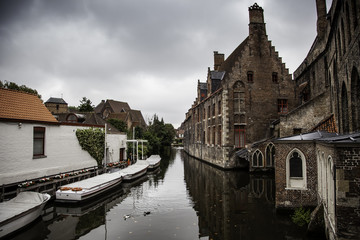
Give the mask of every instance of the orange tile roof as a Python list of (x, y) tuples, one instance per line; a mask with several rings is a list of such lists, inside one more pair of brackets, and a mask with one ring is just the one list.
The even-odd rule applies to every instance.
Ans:
[(58, 122), (55, 118), (50, 112), (36, 95), (26, 93), (17, 91), (0, 88), (0, 119), (11, 120), (37, 121), (42, 122), (47, 122), (56, 123)]

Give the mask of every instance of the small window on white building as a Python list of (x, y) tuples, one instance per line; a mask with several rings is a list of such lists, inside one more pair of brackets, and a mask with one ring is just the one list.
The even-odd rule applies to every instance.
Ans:
[(36, 157), (40, 157), (45, 155), (45, 150), (44, 152), (45, 144), (45, 127), (34, 127), (33, 138), (33, 156)]
[(288, 155), (286, 161), (286, 170), (287, 184), (287, 188), (295, 188), (306, 189), (306, 161), (305, 157), (301, 151), (297, 149), (293, 149)]

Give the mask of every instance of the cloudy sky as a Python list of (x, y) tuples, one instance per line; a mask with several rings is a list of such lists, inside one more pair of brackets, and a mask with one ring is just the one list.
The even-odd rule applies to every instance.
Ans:
[[(213, 51), (224, 53), (226, 58), (248, 36), (248, 7), (254, 4), (255, 0), (61, 0), (0, 0), (0, 80), (10, 81), (36, 89), (45, 101), (50, 97), (62, 97), (71, 106), (78, 106), (83, 96), (90, 99), (95, 106), (103, 99), (111, 99), (128, 102), (131, 108), (141, 110), (146, 121), (156, 114), (176, 127), (180, 125), (196, 96), (197, 80), (205, 81), (208, 67), (213, 67)], [(309, 50), (316, 34), (316, 9), (315, 0), (257, 0), (258, 5), (264, 8), (264, 14), (268, 36), (292, 74)]]

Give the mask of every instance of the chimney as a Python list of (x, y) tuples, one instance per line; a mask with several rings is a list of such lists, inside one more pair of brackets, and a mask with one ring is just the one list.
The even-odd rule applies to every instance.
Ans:
[(266, 36), (266, 31), (265, 27), (264, 16), (263, 12), (264, 12), (263, 8), (261, 7), (256, 3), (254, 3), (254, 5), (249, 7), (249, 35), (261, 34), (265, 34)]
[(249, 8), (249, 22), (252, 23), (264, 23), (264, 20), (263, 11), (262, 7), (258, 6), (257, 2), (256, 4), (255, 2), (254, 5), (250, 7)]
[(218, 51), (214, 51), (214, 70), (217, 71), (218, 71), (220, 67), (224, 61), (224, 54), (218, 53)]
[(323, 38), (325, 34), (326, 30), (327, 22), (326, 18), (327, 12), (326, 4), (326, 0), (316, 0), (317, 16), (317, 34), (319, 38)]

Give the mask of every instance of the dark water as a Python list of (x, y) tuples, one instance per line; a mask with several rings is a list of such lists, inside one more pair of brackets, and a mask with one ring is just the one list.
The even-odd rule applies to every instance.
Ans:
[(13, 237), (13, 239), (127, 239), (131, 240), (140, 239), (182, 239), (186, 240), (197, 239), (227, 240), (234, 239), (305, 239), (303, 230), (292, 224), (288, 216), (276, 214), (274, 207), (274, 179), (270, 176), (250, 175), (246, 172), (236, 171), (222, 171), (187, 156), (182, 150), (172, 149), (168, 157), (164, 157), (158, 172), (148, 175), (131, 184), (124, 184), (101, 199), (97, 199), (85, 205), (75, 206), (52, 203), (47, 206), (42, 218), (23, 231)]

